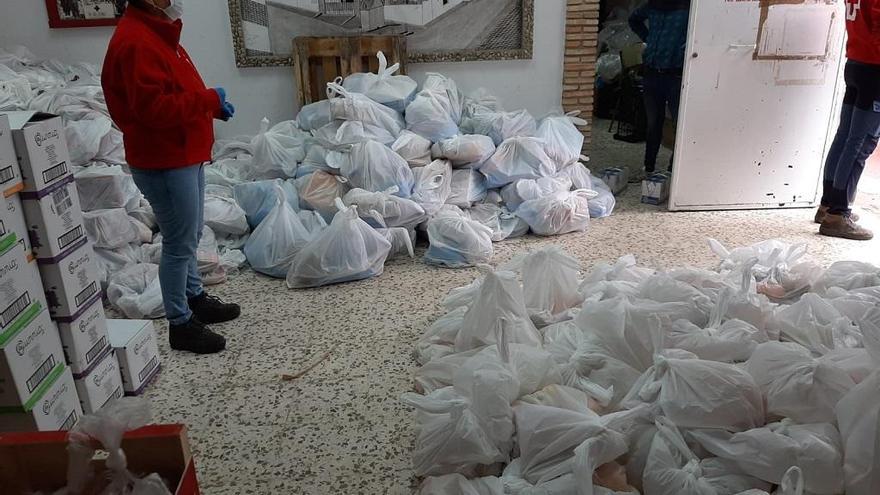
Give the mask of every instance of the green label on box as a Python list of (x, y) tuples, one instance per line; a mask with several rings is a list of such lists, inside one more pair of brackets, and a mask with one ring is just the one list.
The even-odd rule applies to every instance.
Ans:
[(59, 363), (37, 388), (26, 403), (19, 407), (0, 407), (0, 414), (12, 414), (32, 411), (34, 407), (37, 403), (64, 373), (66, 366), (64, 363)]
[(44, 309), (39, 301), (36, 301), (26, 310), (4, 331), (0, 335), (0, 348), (5, 347), (7, 343), (30, 324)]
[(11, 232), (0, 238), (0, 256), (5, 255), (8, 250), (13, 246), (17, 244), (18, 240), (17, 236), (15, 232)]

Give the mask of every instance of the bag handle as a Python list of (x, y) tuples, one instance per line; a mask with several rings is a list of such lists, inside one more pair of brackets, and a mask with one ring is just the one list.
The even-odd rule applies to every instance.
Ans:
[(400, 67), (400, 63), (397, 63), (389, 67), (387, 59), (385, 55), (381, 50), (377, 54), (379, 61), (379, 67), (378, 74), (380, 78), (388, 77), (399, 71)]
[(565, 115), (572, 124), (579, 127), (588, 125), (588, 121), (582, 118), (577, 117), (581, 114), (581, 110), (577, 110), (566, 113)]
[(710, 314), (710, 320), (708, 328), (718, 329), (721, 325), (723, 317), (727, 312), (729, 305), (733, 295), (731, 287), (725, 287), (720, 292), (717, 301)]
[(784, 475), (780, 484), (780, 490), (782, 495), (803, 495), (805, 490), (805, 483), (803, 474), (801, 470), (798, 466), (792, 466)]
[(351, 97), (351, 93), (343, 87), (341, 83), (337, 79), (336, 81), (327, 83), (327, 91), (328, 99), (334, 98), (337, 96), (341, 96), (347, 98)]

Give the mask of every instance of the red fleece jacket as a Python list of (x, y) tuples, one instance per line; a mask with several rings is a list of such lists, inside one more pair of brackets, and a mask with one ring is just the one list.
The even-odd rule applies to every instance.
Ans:
[(846, 15), (848, 36), (847, 49), (847, 57), (852, 60), (869, 64), (880, 65), (880, 0), (846, 0)]
[(207, 88), (185, 50), (179, 43), (182, 26), (180, 21), (170, 22), (130, 6), (121, 19), (110, 42), (102, 73), (102, 84), (110, 114), (123, 133), (127, 161), (133, 167), (145, 169), (171, 169), (184, 167), (210, 160), (214, 141), (213, 120), (220, 112), (221, 102), (217, 91)]

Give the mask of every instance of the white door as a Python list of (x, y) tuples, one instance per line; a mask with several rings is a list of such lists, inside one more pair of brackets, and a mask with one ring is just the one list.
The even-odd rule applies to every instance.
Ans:
[(813, 205), (820, 191), (821, 173), (829, 136), (836, 128), (836, 94), (843, 57), (844, 23), (843, 3), (832, 0), (700, 0), (692, 2), (687, 58), (676, 143), (676, 151), (669, 207), (673, 210), (803, 207)]

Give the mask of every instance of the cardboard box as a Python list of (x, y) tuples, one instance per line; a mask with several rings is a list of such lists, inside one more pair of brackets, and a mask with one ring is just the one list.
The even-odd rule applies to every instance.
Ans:
[(604, 169), (601, 173), (601, 178), (606, 185), (611, 189), (612, 193), (616, 195), (626, 189), (628, 185), (628, 169), (614, 167), (610, 167)]
[(71, 429), (82, 416), (82, 411), (73, 378), (68, 368), (62, 366), (57, 373), (53, 373), (52, 379), (41, 395), (25, 408), (0, 408), (0, 431), (13, 431), (17, 432), (32, 431), (55, 431)]
[(21, 174), (13, 141), (9, 118), (7, 115), (0, 115), (0, 190), (7, 196), (13, 195), (23, 189), (23, 184)]
[(107, 328), (107, 322), (102, 301), (100, 295), (96, 295), (86, 308), (73, 321), (57, 321), (60, 336), (66, 360), (76, 378), (89, 373), (99, 362), (101, 357), (111, 348)]
[(19, 194), (15, 194), (4, 198), (5, 205), (0, 205), (0, 230), (4, 235), (11, 232), (16, 234), (17, 239), (23, 250), (28, 261), (35, 259), (31, 245), (30, 239), (24, 214), (24, 210), (21, 198)]
[(39, 192), (72, 176), (69, 153), (61, 117), (50, 114), (35, 112), (11, 112), (7, 114), (12, 132), (14, 144), (24, 186), (24, 191)]
[(160, 360), (157, 339), (152, 321), (140, 320), (119, 320), (107, 319), (110, 342), (116, 353), (122, 373), (123, 384), (126, 395), (140, 395), (155, 375), (160, 371)]
[(648, 176), (642, 183), (642, 203), (654, 205), (659, 205), (663, 203), (668, 199), (669, 191), (669, 176), (662, 173), (656, 173)]
[[(39, 433), (16, 433), (0, 435), (0, 481), (6, 492), (12, 494), (35, 493), (54, 493), (67, 486), (68, 446), (67, 434), (63, 432), (43, 432)], [(200, 493), (194, 464), (185, 425), (151, 425), (125, 434), (121, 446), (125, 453), (128, 469), (135, 473), (158, 473), (169, 486), (173, 495), (196, 495)], [(92, 461), (93, 483), (85, 488), (82, 495), (96, 495), (102, 493), (108, 480), (100, 474), (105, 472), (104, 459), (99, 457)]]
[(55, 260), (76, 249), (81, 241), (86, 238), (78, 195), (74, 184), (73, 177), (69, 177), (38, 193), (22, 192), (22, 198), (28, 231), (35, 256), (39, 259)]
[(43, 294), (42, 287), (35, 278), (32, 266), (27, 263), (23, 251), (19, 249), (14, 235), (8, 235), (0, 240), (0, 335), (5, 335), (24, 312), (37, 302), (40, 311), (46, 309), (45, 295)]
[(74, 380), (84, 414), (93, 414), (102, 409), (109, 401), (123, 397), (123, 388), (119, 364), (113, 351), (109, 350), (102, 358), (96, 367), (88, 374)]
[(60, 339), (55, 325), (49, 317), (48, 312), (37, 304), (33, 304), (0, 337), (0, 407), (10, 407), (31, 406), (53, 375), (59, 373), (64, 366), (64, 358)]
[(82, 239), (77, 245), (76, 249), (56, 259), (38, 259), (39, 269), (50, 313), (55, 320), (72, 321), (90, 306), (96, 295), (100, 294), (101, 284), (95, 259), (94, 251), (86, 239)]

